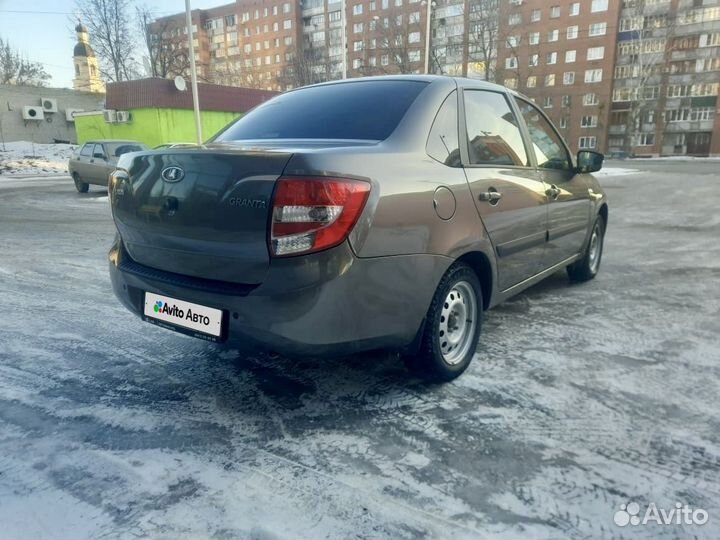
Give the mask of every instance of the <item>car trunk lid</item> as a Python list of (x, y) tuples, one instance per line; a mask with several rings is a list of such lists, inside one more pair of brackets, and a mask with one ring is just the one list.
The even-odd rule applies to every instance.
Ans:
[(119, 164), (128, 172), (115, 177), (110, 186), (113, 216), (124, 245), (131, 258), (140, 264), (165, 271), (208, 279), (249, 284), (261, 283), (269, 266), (267, 231), (274, 185), (292, 154), (288, 152), (261, 150), (245, 151), (218, 149), (183, 149), (137, 154)]

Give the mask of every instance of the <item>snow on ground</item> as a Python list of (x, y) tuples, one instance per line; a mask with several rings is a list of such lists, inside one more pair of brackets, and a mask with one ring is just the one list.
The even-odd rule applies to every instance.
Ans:
[(66, 174), (68, 161), (77, 146), (69, 144), (37, 144), (26, 141), (16, 141), (12, 142), (0, 143), (0, 174), (5, 175)]
[(631, 169), (615, 167), (604, 167), (604, 168), (592, 174), (597, 177), (610, 176), (622, 176), (639, 173), (640, 171), (635, 169)]

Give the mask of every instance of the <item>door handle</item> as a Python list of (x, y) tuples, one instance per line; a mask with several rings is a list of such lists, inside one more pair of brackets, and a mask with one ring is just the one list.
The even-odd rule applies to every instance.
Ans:
[(546, 195), (552, 198), (553, 199), (557, 199), (561, 192), (561, 190), (555, 185), (551, 185), (546, 191)]
[(502, 197), (502, 193), (495, 191), (489, 191), (485, 192), (481, 192), (478, 196), (479, 200), (488, 202), (491, 204), (497, 204)]

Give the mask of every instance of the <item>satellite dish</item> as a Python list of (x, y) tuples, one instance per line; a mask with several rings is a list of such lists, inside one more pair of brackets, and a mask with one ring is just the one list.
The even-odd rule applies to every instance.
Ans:
[(186, 89), (186, 83), (185, 79), (181, 76), (177, 76), (174, 80), (174, 84), (177, 90), (180, 91), (185, 91)]

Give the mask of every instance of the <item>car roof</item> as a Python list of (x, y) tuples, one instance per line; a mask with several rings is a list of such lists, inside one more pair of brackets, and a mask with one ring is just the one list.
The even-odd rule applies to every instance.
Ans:
[(113, 139), (93, 139), (88, 141), (84, 144), (91, 143), (119, 143), (140, 144), (145, 144), (135, 140)]
[[(407, 75), (386, 75), (347, 79), (335, 80), (312, 85), (312, 87), (365, 82), (372, 81), (385, 81), (389, 80), (404, 81), (413, 81), (430, 83), (442, 81), (454, 81), (458, 87), (483, 89), (507, 92), (511, 90), (499, 84), (488, 82), (483, 80), (460, 77), (454, 77), (441, 75), (409, 74)], [(307, 88), (307, 86), (297, 89)]]

